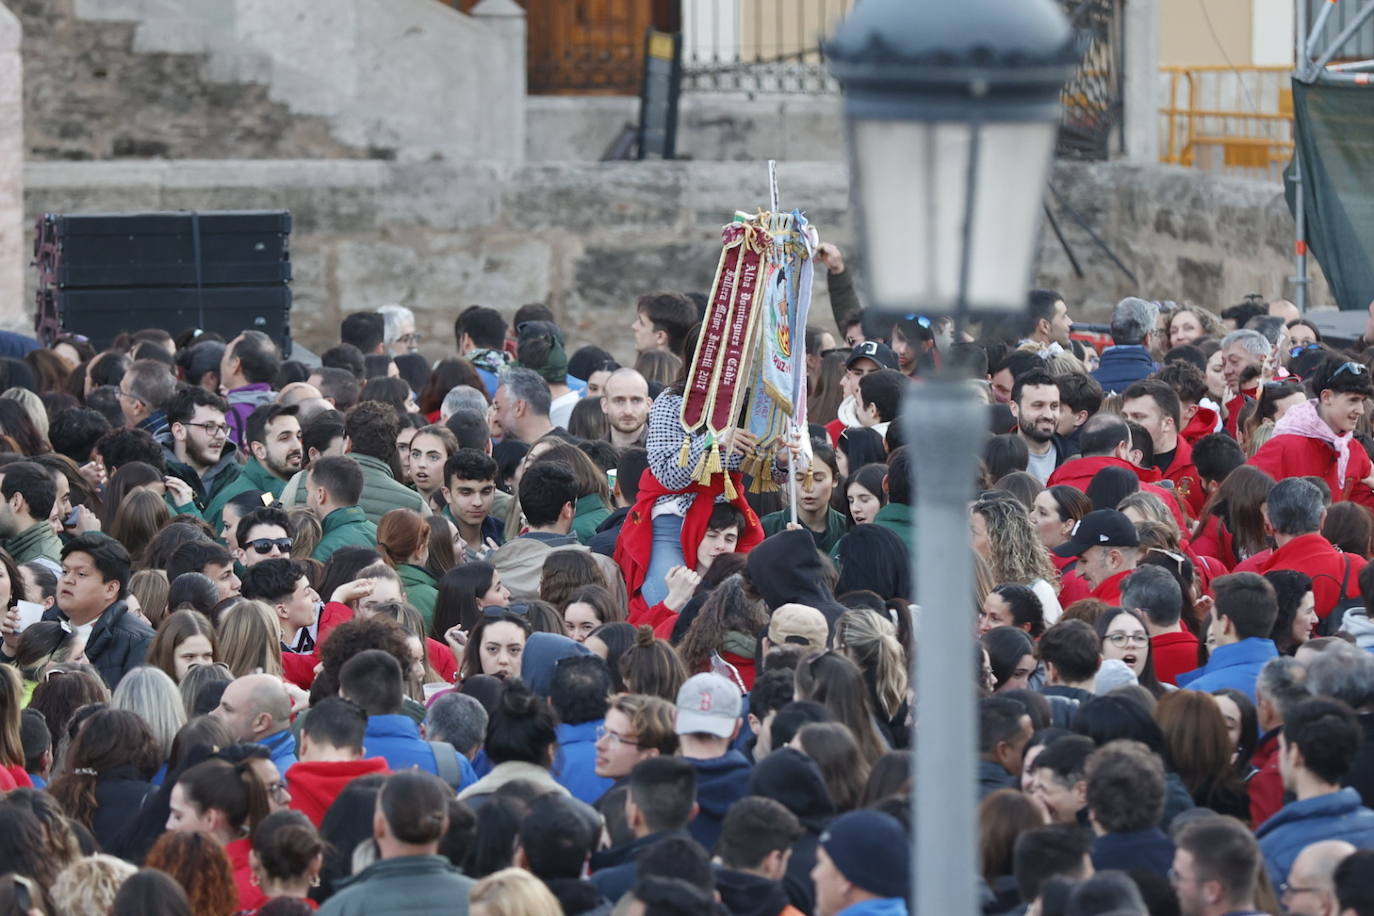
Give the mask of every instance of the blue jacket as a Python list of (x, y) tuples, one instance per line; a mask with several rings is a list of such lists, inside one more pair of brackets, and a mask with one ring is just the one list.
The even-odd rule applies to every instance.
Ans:
[(1266, 662), (1278, 655), (1277, 648), (1271, 640), (1251, 637), (1216, 649), (1202, 668), (1181, 674), (1176, 678), (1178, 687), (1207, 693), (1226, 688), (1240, 689), (1255, 703), (1255, 684), (1260, 670)]
[(880, 898), (857, 903), (838, 912), (835, 916), (907, 916), (908, 912), (907, 900), (901, 898)]
[(697, 771), (697, 801), (700, 811), (688, 826), (689, 832), (708, 852), (712, 851), (721, 831), (726, 812), (734, 802), (750, 794), (751, 764), (739, 750), (731, 750), (722, 756), (708, 759), (685, 758)]
[(1107, 348), (1101, 355), (1099, 367), (1090, 374), (1098, 381), (1106, 394), (1124, 392), (1130, 385), (1151, 375), (1159, 369), (1146, 348), (1138, 345), (1118, 345)]
[(290, 729), (286, 728), (279, 732), (264, 739), (258, 743), (267, 748), (271, 754), (271, 758), (280, 775), (284, 777), (287, 770), (298, 761), (296, 752), (297, 748), (296, 740)]
[(1091, 854), (1094, 869), (1099, 871), (1110, 869), (1128, 870), (1137, 868), (1150, 871), (1167, 878), (1174, 855), (1174, 844), (1165, 833), (1156, 826), (1141, 830), (1118, 833), (1108, 833), (1095, 838)]
[(1258, 827), (1256, 836), (1271, 878), (1277, 887), (1286, 880), (1293, 862), (1304, 847), (1320, 840), (1335, 839), (1345, 840), (1360, 848), (1374, 847), (1374, 810), (1364, 807), (1357, 790), (1347, 787), (1335, 792), (1287, 804)]
[(574, 725), (562, 724), (557, 726), (558, 749), (552, 772), (557, 782), (568, 790), (573, 797), (589, 804), (595, 803), (614, 783), (613, 779), (595, 775), (596, 751), (595, 745), (597, 729), (605, 720), (595, 720)]
[[(434, 748), (419, 735), (418, 725), (409, 716), (402, 714), (369, 716), (364, 737), (365, 754), (369, 757), (383, 757), (391, 771), (398, 771), (415, 767), (439, 776)], [(455, 752), (461, 776), (458, 789), (465, 788), (478, 780), (470, 762), (464, 755)]]

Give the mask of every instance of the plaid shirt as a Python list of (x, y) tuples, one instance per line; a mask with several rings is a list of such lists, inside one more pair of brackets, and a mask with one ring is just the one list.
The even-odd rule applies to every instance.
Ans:
[[(664, 392), (654, 400), (648, 421), (645, 445), (648, 455), (648, 465), (657, 480), (666, 488), (678, 490), (687, 488), (695, 482), (692, 471), (707, 448), (707, 435), (703, 433), (691, 437), (686, 468), (678, 462), (683, 441), (686, 437), (679, 417), (683, 400), (680, 395)], [(685, 516), (694, 498), (692, 494), (659, 497), (652, 512), (655, 517), (668, 514)], [(744, 458), (737, 453), (722, 453), (722, 463), (727, 470), (739, 470)], [(786, 482), (786, 470), (773, 463), (772, 476), (779, 484)], [(726, 502), (724, 495), (718, 495), (715, 502)]]

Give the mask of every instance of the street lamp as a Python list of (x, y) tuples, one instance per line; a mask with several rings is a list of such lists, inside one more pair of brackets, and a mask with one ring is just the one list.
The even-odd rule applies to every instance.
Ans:
[[(962, 331), (971, 312), (1014, 312), (1024, 309), (1043, 196), (1059, 120), (1059, 94), (1077, 62), (1071, 27), (1053, 0), (860, 0), (824, 47), (831, 71), (842, 87), (851, 169), (851, 196), (857, 209), (870, 310), (888, 328), (903, 314), (950, 315)], [(916, 634), (916, 750), (912, 772), (914, 912), (923, 916), (975, 916), (980, 910), (977, 892), (976, 715), (967, 516), (977, 458), (986, 430), (981, 403), (961, 380), (936, 375), (913, 387), (902, 409), (905, 437), (911, 456), (914, 530), (912, 568), (920, 613)]]

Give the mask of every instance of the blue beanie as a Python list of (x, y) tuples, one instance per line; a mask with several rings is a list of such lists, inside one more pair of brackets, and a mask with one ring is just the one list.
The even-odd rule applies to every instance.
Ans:
[(870, 893), (885, 897), (907, 898), (910, 892), (910, 841), (902, 825), (891, 815), (871, 810), (860, 810), (843, 815), (832, 822), (819, 838), (819, 843), (839, 871), (849, 882)]
[(542, 632), (537, 632), (530, 635), (521, 656), (521, 679), (536, 696), (549, 697), (553, 675), (558, 662), (564, 658), (590, 654), (590, 650), (581, 644), (565, 636)]

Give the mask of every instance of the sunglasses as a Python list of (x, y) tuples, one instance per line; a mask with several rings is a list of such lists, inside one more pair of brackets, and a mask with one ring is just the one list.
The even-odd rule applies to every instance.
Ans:
[(266, 554), (274, 547), (283, 553), (287, 553), (291, 550), (293, 542), (288, 538), (275, 539), (267, 538), (249, 540), (246, 545), (257, 553)]
[(1342, 364), (1331, 376), (1332, 381), (1333, 380), (1346, 372), (1357, 376), (1367, 374), (1369, 370), (1365, 365), (1353, 361), (1349, 361)]
[(820, 352), (820, 356), (823, 358), (833, 355), (848, 355), (852, 353), (853, 347), (834, 347), (836, 348), (825, 349)]
[(487, 606), (482, 608), (482, 616), (490, 618), (496, 618), (508, 613), (524, 617), (528, 617), (530, 607), (526, 604), (512, 604), (506, 607), (498, 606)]
[(923, 328), (929, 329), (932, 325), (932, 321), (928, 317), (914, 313), (907, 313), (902, 317), (906, 320), (914, 320)]
[(1293, 346), (1289, 350), (1290, 359), (1294, 359), (1306, 352), (1314, 350), (1320, 350), (1324, 348), (1321, 344), (1313, 342), (1306, 344)]

